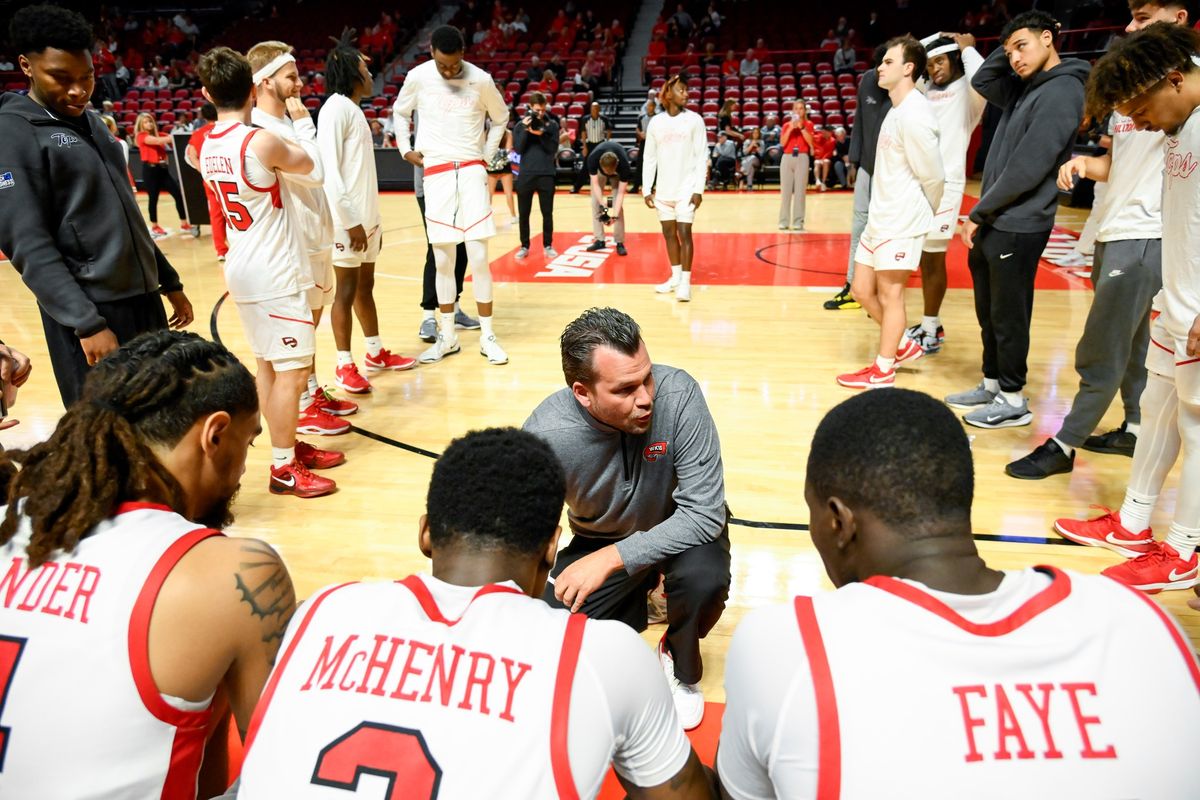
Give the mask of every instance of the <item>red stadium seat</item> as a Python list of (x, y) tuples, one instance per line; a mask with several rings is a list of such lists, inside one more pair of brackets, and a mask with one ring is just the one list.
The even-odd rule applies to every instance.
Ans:
[(847, 112), (855, 111), (857, 106), (857, 102), (856, 98), (850, 97), (852, 98), (845, 98), (842, 102), (843, 110)]
[(161, 89), (156, 91), (156, 99), (170, 99), (172, 95), (170, 89)]
[(793, 74), (796, 70), (794, 65), (789, 62), (783, 62), (777, 65), (777, 71), (781, 78)]
[(765, 88), (762, 92), (762, 100), (777, 100), (779, 97), (779, 90), (774, 88)]
[(815, 71), (819, 74), (832, 73), (832, 64), (828, 62), (818, 62), (815, 66)]
[(591, 102), (591, 96), (590, 92), (575, 92), (573, 96), (573, 103), (587, 104)]
[(813, 70), (811, 62), (800, 62), (796, 64), (795, 71), (797, 75), (810, 74)]
[(840, 102), (835, 99), (823, 101), (821, 107), (823, 112), (827, 113), (834, 112), (841, 112), (841, 107)]
[(742, 125), (745, 128), (760, 127), (760, 116), (756, 114), (747, 114), (743, 116)]
[(827, 125), (836, 126), (844, 125), (844, 116), (840, 113), (830, 113), (826, 118)]
[(189, 97), (190, 93), (189, 90), (181, 88), (177, 90), (173, 93), (173, 97), (177, 99), (181, 99)]
[(767, 114), (780, 112), (780, 102), (773, 100), (765, 100), (762, 104), (762, 113)]
[(760, 109), (759, 102), (756, 100), (744, 100), (741, 105), (741, 110), (745, 113), (758, 113)]
[(707, 115), (714, 115), (718, 113), (720, 109), (720, 104), (714, 100), (715, 101), (706, 101), (702, 104), (700, 113)]
[(702, 99), (706, 101), (720, 101), (720, 90), (715, 88), (706, 88), (703, 92)]
[(566, 112), (566, 107), (561, 104), (556, 104), (549, 107), (550, 113), (554, 115), (559, 117), (563, 116)]
[(801, 89), (800, 96), (806, 100), (816, 100), (819, 96), (817, 89), (814, 87), (805, 87)]
[(704, 78), (704, 88), (720, 88), (721, 83), (719, 77), (713, 76)]
[(757, 100), (759, 97), (759, 90), (756, 88), (744, 88), (742, 92), (742, 98), (746, 100)]
[(572, 103), (567, 109), (567, 115), (570, 117), (580, 117), (584, 112), (584, 105), (576, 103)]

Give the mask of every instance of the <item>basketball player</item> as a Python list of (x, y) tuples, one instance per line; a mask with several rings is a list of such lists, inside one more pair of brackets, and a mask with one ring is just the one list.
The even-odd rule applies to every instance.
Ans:
[[(331, 303), (334, 295), (335, 278), (332, 263), (332, 220), (323, 193), (324, 173), (316, 140), (316, 128), (300, 99), (303, 82), (299, 75), (292, 47), (278, 40), (258, 43), (247, 52), (247, 58), (255, 72), (255, 105), (251, 117), (252, 123), (291, 143), (298, 144), (315, 164), (313, 170), (306, 175), (279, 173), (289, 187), (287, 212), (304, 238), (307, 260), (312, 273), (313, 287), (308, 290), (307, 297), (315, 328), (319, 325), (324, 307)], [(339, 420), (336, 430), (323, 430), (318, 412), (323, 412), (325, 418), (346, 416), (357, 412), (357, 404), (328, 396), (316, 377), (315, 357), (300, 402), (299, 433), (336, 434), (348, 428), (347, 424)]]
[(555, 557), (565, 486), (562, 468), (538, 438), (515, 429), (488, 429), (455, 440), (436, 462), (418, 535), (419, 548), (432, 562), (432, 575), (411, 575), (399, 581), (343, 584), (320, 590), (307, 602), (285, 638), (283, 652), (252, 721), (238, 798), (330, 798), (335, 788), (364, 795), (412, 798), (594, 798), (611, 763), (630, 798), (709, 798), (707, 778), (680, 727), (663, 677), (639, 636), (623, 626), (549, 608), (539, 597)]
[[(225, 262), (228, 249), (225, 221), (219, 201), (208, 184), (203, 182), (205, 192), (213, 242), (218, 262)], [(203, 143), (212, 129), (216, 120), (216, 108), (210, 103), (205, 103), (199, 111), (198, 118), (204, 121), (190, 135), (184, 157), (187, 164), (200, 173), (200, 168), (198, 155)]]
[(727, 798), (774, 797), (916, 798), (1121, 797), (1185, 798), (1195, 795), (1195, 779), (1187, 769), (1200, 731), (1200, 667), (1177, 623), (1159, 605), (1107, 579), (1041, 566), (1011, 571), (990, 569), (979, 556), (971, 532), (973, 466), (969, 442), (953, 413), (927, 395), (901, 390), (860, 394), (832, 409), (818, 426), (809, 452), (805, 488), (812, 537), (835, 591), (749, 612), (734, 633), (726, 661), (726, 708), (715, 767)]
[[(629, 183), (633, 177), (632, 164), (624, 147), (618, 142), (610, 140), (590, 147), (586, 162), (586, 168), (590, 176), (594, 242), (586, 249), (594, 252), (606, 248), (605, 225), (613, 224), (615, 249), (618, 256), (626, 256), (625, 235), (625, 222), (623, 206)], [(617, 185), (607, 205), (604, 199), (605, 188), (613, 183)]]
[(879, 86), (888, 92), (892, 105), (880, 129), (873, 180), (878, 191), (872, 192), (867, 224), (857, 248), (855, 276), (850, 289), (854, 297), (880, 326), (878, 355), (872, 364), (855, 372), (837, 376), (838, 384), (851, 388), (875, 388), (895, 385), (895, 364), (921, 357), (925, 353), (915, 341), (904, 337), (906, 317), (904, 289), (913, 271), (919, 269), (924, 238), (930, 229), (942, 197), (945, 179), (938, 139), (938, 123), (928, 99), (916, 89), (916, 80), (925, 73), (926, 55), (924, 47), (910, 35), (891, 39), (878, 69)]
[(352, 324), (351, 309), (358, 319), (365, 338), (367, 353), (364, 363), (368, 371), (405, 370), (416, 367), (416, 360), (392, 353), (383, 347), (374, 295), (375, 264), (382, 245), (382, 225), (378, 197), (378, 183), (371, 132), (359, 103), (374, 92), (368, 59), (351, 44), (352, 29), (347, 29), (338, 45), (327, 54), (325, 78), (328, 97), (321, 109), (318, 144), (325, 177), (324, 190), (333, 219), (334, 240), (332, 258), (337, 283), (331, 313), (331, 321), (337, 352), (336, 385), (353, 394), (369, 393), (372, 385), (360, 373), (351, 352)]
[[(486, 241), (496, 233), (491, 210), (491, 183), (484, 167), (494, 156), (507, 129), (509, 112), (489, 73), (464, 60), (465, 46), (461, 32), (452, 26), (440, 26), (430, 36), (432, 60), (409, 70), (393, 108), (397, 144), (403, 157), (417, 167), (423, 167), (427, 238), (434, 251), (439, 315), (439, 338), (418, 357), (422, 363), (434, 363), (460, 351), (455, 325), (455, 250), (458, 243), (465, 242), (480, 324), (480, 353), (493, 365), (507, 364), (508, 356), (496, 338), (493, 327), (493, 287)], [(409, 133), (414, 112), (420, 114), (415, 147), (411, 147)], [(491, 121), (485, 141), (484, 119)]]
[[(1105, 155), (1075, 157), (1060, 168), (1058, 186), (1070, 192), (1076, 178), (1090, 178), (1110, 187), (1089, 217), (1098, 223), (1092, 275), (1095, 293), (1082, 336), (1076, 350), (1076, 369), (1081, 385), (1058, 432), (1026, 456), (1007, 465), (1006, 474), (1019, 479), (1039, 479), (1073, 470), (1076, 447), (1095, 452), (1133, 456), (1141, 420), (1139, 402), (1147, 381), (1146, 363), (1153, 299), (1162, 286), (1161, 268), (1162, 236), (1161, 203), (1164, 134), (1160, 131), (1138, 131), (1131, 120), (1115, 112), (1111, 119), (1112, 145)], [(1130, 0), (1132, 18), (1126, 30), (1131, 33), (1159, 20), (1187, 25), (1187, 12), (1181, 0), (1164, 0), (1163, 4), (1141, 0)], [(1126, 418), (1118, 428), (1099, 435), (1092, 435), (1119, 390)]]
[(654, 287), (656, 292), (663, 294), (674, 291), (676, 301), (687, 302), (691, 300), (691, 275), (694, 253), (692, 230), (695, 214), (702, 202), (709, 161), (709, 153), (703, 118), (687, 109), (688, 91), (686, 80), (680, 73), (670, 77), (659, 92), (659, 101), (665, 111), (652, 117), (647, 128), (643, 166), (643, 193), (646, 205), (657, 210), (671, 265), (671, 275), (667, 281)]
[[(227, 698), (240, 731), (245, 732), (295, 605), (292, 582), (280, 557), (263, 541), (223, 537), (250, 443), (260, 431), (254, 377), (223, 347), (190, 333), (163, 331), (140, 335), (90, 369), (81, 399), (61, 418), (47, 442), (6, 455), (21, 464), (0, 513), (0, 701), (0, 794), (7, 798), (195, 798), (209, 729), (228, 715)], [(223, 771), (205, 772), (198, 796), (210, 797), (228, 785)], [(214, 739), (211, 750), (223, 764), (226, 741)]]
[[(217, 193), (227, 220), (230, 248), (224, 267), (227, 288), (238, 309), (249, 344), (256, 357), (259, 401), (270, 435), (272, 450), (269, 491), (309, 498), (331, 493), (337, 486), (332, 480), (312, 474), (309, 469), (333, 467), (345, 461), (342, 452), (321, 450), (296, 440), (300, 402), (315, 351), (315, 333), (306, 293), (314, 286), (301, 233), (287, 211), (291, 191), (279, 173), (307, 174), (316, 166), (303, 148), (262, 129), (249, 126), (255, 91), (252, 68), (244, 56), (226, 47), (216, 47), (202, 56), (196, 68), (206, 98), (216, 106), (219, 119), (200, 150), (201, 174)], [(329, 432), (347, 424), (315, 410), (321, 428)], [(305, 120), (309, 113), (297, 102), (287, 112)]]
[(647, 627), (647, 594), (665, 577), (668, 628), (658, 648), (660, 662), (670, 685), (681, 723), (688, 730), (699, 726), (706, 710), (700, 684), (703, 668), (699, 642), (716, 624), (724, 610), (730, 583), (728, 518), (718, 432), (696, 380), (681, 369), (651, 362), (637, 322), (614, 308), (591, 308), (567, 326), (559, 342), (566, 386), (542, 401), (523, 425), (540, 436), (559, 457), (568, 475), (568, 518), (574, 538), (558, 554), (547, 602), (597, 618), (619, 620), (640, 632)]
[(919, 344), (926, 355), (939, 352), (945, 337), (939, 314), (947, 290), (946, 253), (957, 227), (966, 177), (966, 156), (972, 134), (982, 117), (987, 102), (971, 85), (971, 80), (984, 59), (974, 47), (975, 37), (969, 34), (950, 33), (931, 36), (921, 42), (926, 47), (928, 80), (920, 83), (938, 122), (940, 151), (946, 178), (942, 199), (922, 248), (920, 266), (924, 313), (921, 323), (908, 329), (906, 336)]
[[(1119, 42), (1096, 65), (1088, 85), (1088, 108), (1101, 114), (1113, 108), (1140, 129), (1167, 133), (1162, 198), (1162, 290), (1155, 301), (1161, 312), (1152, 321), (1146, 361), (1147, 382), (1141, 398), (1142, 427), (1136, 442), (1130, 479), (1121, 509), (1086, 522), (1061, 519), (1054, 524), (1059, 533), (1076, 542), (1104, 547), (1133, 559), (1105, 570), (1103, 574), (1146, 592), (1188, 588), (1200, 584), (1200, 568), (1195, 550), (1200, 543), (1200, 255), (1194, 220), (1200, 211), (1200, 177), (1195, 170), (1200, 142), (1200, 35), (1186, 26), (1159, 21)], [(1181, 452), (1183, 461), (1174, 516), (1164, 542), (1156, 542), (1148, 523), (1167, 474)]]

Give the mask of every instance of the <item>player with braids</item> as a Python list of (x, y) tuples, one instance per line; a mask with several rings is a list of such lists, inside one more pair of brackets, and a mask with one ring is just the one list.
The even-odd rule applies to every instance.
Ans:
[[(202, 764), (207, 735), (231, 709), (243, 734), (296, 604), (291, 579), (279, 556), (264, 542), (224, 536), (213, 528), (227, 523), (251, 441), (260, 431), (254, 378), (225, 348), (191, 333), (163, 331), (141, 335), (99, 362), (88, 374), (80, 401), (69, 409), (47, 442), (6, 456), (21, 467), (9, 482), (6, 507), (0, 507), (0, 661), (10, 677), (4, 710), (3, 784), (5, 796), (93, 798), (123, 796), (187, 798), (217, 794), (228, 785), (222, 767)], [(68, 760), (72, 770), (46, 770), (46, 752)]]

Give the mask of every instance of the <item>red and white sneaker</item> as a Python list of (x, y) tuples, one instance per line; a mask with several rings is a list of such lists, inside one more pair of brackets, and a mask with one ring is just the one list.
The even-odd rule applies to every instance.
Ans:
[(344, 434), (350, 430), (350, 423), (321, 411), (314, 402), (306, 411), (300, 412), (297, 423), (296, 432), (300, 434), (318, 435), (327, 436)]
[(880, 371), (876, 364), (872, 364), (856, 372), (848, 373), (837, 376), (836, 380), (840, 385), (850, 388), (867, 389), (889, 387), (893, 387), (895, 382), (895, 373), (894, 369), (884, 372)]
[(904, 362), (917, 360), (925, 355), (925, 350), (914, 340), (905, 336), (902, 339), (898, 350), (895, 357), (895, 366)]
[(271, 467), (269, 490), (275, 494), (289, 494), (304, 498), (318, 497), (336, 491), (336, 482), (314, 474), (305, 466), (296, 459), (280, 468)]
[(357, 404), (350, 401), (338, 399), (334, 397), (321, 386), (312, 395), (316, 407), (324, 413), (334, 416), (347, 416), (356, 413), (359, 408)]
[(335, 371), (335, 384), (344, 391), (355, 394), (363, 394), (371, 392), (372, 388), (368, 380), (363, 377), (354, 363), (338, 366)]
[(377, 356), (373, 356), (368, 353), (363, 361), (368, 371), (394, 370), (399, 371), (411, 369), (417, 364), (416, 359), (392, 353), (384, 347)]
[(328, 469), (345, 463), (346, 459), (344, 452), (321, 449), (302, 441), (297, 441), (295, 447), (296, 460), (309, 469)]
[(168, 232), (158, 224), (151, 225), (151, 232), (152, 238), (158, 239), (168, 236)]
[(180, 230), (189, 232), (193, 230), (193, 228), (188, 221), (180, 221)]
[(1138, 557), (1103, 570), (1102, 574), (1135, 589), (1151, 594), (1166, 590), (1178, 590), (1187, 589), (1200, 584), (1200, 562), (1195, 552), (1187, 562), (1183, 560), (1173, 546), (1163, 541), (1154, 549)]
[(1101, 516), (1085, 521), (1064, 518), (1055, 520), (1054, 528), (1061, 536), (1079, 544), (1106, 548), (1128, 558), (1135, 558), (1158, 548), (1149, 527), (1138, 533), (1131, 532), (1123, 526), (1119, 513), (1102, 506), (1096, 506), (1106, 512)]

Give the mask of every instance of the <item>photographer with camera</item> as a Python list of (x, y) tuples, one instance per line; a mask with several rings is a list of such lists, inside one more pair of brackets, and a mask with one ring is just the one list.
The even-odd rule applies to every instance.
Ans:
[[(620, 143), (610, 140), (592, 147), (585, 164), (590, 177), (594, 241), (586, 250), (599, 251), (606, 247), (604, 228), (608, 225), (614, 225), (613, 235), (617, 254), (621, 256), (628, 255), (625, 246), (625, 222), (623, 212), (623, 201), (633, 176), (632, 164), (624, 147)], [(614, 183), (616, 187), (611, 197), (605, 202), (604, 189)]]
[(520, 248), (515, 256), (520, 259), (527, 257), (530, 245), (530, 219), (534, 192), (538, 195), (539, 206), (543, 223), (543, 244), (545, 257), (552, 259), (559, 255), (553, 246), (553, 208), (555, 189), (556, 163), (560, 127), (557, 119), (546, 110), (546, 97), (540, 92), (532, 92), (527, 113), (517, 123), (512, 132), (514, 151), (520, 154), (520, 168), (516, 183), (519, 223)]

